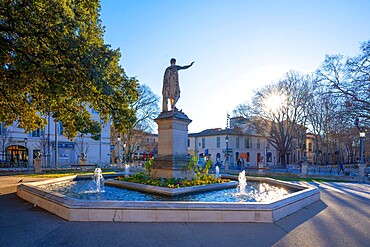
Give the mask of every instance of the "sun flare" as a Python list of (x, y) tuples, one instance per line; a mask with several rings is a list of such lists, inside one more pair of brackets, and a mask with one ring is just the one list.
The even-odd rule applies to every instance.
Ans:
[(271, 94), (270, 96), (266, 98), (264, 103), (265, 105), (265, 107), (268, 111), (275, 112), (280, 108), (283, 102), (283, 99), (281, 95), (277, 94)]

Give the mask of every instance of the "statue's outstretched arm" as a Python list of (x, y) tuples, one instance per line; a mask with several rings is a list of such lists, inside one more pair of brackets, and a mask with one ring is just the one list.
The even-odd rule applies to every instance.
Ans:
[(178, 66), (178, 70), (187, 69), (193, 65), (194, 64), (194, 60), (190, 65), (182, 66)]

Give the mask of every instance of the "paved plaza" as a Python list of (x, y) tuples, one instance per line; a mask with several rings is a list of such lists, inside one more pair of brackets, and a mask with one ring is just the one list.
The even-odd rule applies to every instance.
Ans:
[[(20, 179), (19, 177), (3, 176), (0, 180), (0, 246), (330, 246), (370, 246), (370, 185), (358, 183), (312, 183), (321, 190), (321, 200), (285, 218), (274, 223), (150, 223), (68, 222), (56, 216), (17, 197), (14, 191)], [(28, 177), (23, 182), (37, 180)]]

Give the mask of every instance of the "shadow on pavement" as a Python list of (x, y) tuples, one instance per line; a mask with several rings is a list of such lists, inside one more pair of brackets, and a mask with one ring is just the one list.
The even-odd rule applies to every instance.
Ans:
[(319, 201), (273, 224), (269, 223), (128, 223), (106, 222), (68, 222), (56, 216), (17, 197), (15, 193), (0, 195), (0, 210), (1, 214), (0, 221), (0, 244), (6, 246), (131, 246), (247, 246), (270, 246), (278, 242), (293, 230), (319, 213), (327, 207), (323, 201)]
[(313, 217), (318, 214), (322, 211), (327, 208), (327, 205), (321, 200), (318, 201), (306, 207), (301, 210), (286, 217), (274, 223), (277, 225), (283, 229), (284, 229), (284, 231), (288, 232), (292, 230), (298, 226), (309, 220)]

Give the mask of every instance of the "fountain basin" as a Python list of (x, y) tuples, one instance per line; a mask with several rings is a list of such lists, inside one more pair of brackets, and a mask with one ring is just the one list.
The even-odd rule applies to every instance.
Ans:
[(80, 178), (77, 176), (66, 177), (39, 182), (21, 184), (17, 188), (17, 195), (27, 201), (47, 210), (52, 213), (66, 220), (73, 221), (108, 221), (131, 222), (268, 222), (272, 223), (307, 206), (320, 199), (320, 194), (317, 188), (304, 186), (280, 181), (267, 178), (258, 178), (248, 177), (248, 180), (260, 181), (278, 184), (289, 187), (292, 187), (299, 190), (280, 199), (269, 203), (241, 202), (213, 202), (145, 201), (93, 201), (74, 199), (56, 192), (47, 191), (39, 187), (49, 184), (62, 183), (74, 180)]

